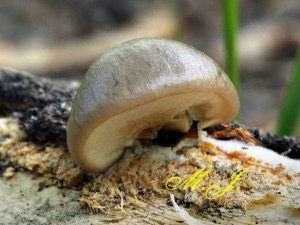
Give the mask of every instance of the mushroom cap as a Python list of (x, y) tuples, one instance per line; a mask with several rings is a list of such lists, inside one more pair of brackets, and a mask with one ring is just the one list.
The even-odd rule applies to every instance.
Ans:
[(191, 115), (200, 120), (200, 127), (204, 128), (217, 123), (226, 122), (234, 118), (239, 110), (239, 100), (236, 90), (226, 74), (222, 70), (213, 60), (201, 52), (192, 47), (177, 41), (154, 38), (142, 38), (126, 42), (106, 52), (92, 64), (82, 82), (73, 102), (67, 128), (67, 140), (70, 153), (82, 168), (92, 171), (104, 171), (122, 156), (125, 146), (131, 146), (142, 131), (153, 128), (161, 128), (179, 113), (188, 110)]

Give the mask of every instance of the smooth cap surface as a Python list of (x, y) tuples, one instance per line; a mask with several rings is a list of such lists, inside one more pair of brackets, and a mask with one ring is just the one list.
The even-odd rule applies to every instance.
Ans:
[(192, 115), (200, 120), (202, 128), (221, 122), (226, 122), (234, 118), (239, 110), (239, 99), (235, 89), (228, 77), (212, 59), (194, 48), (180, 42), (155, 38), (146, 38), (144, 39), (136, 39), (124, 43), (108, 51), (92, 64), (83, 80), (79, 89), (74, 99), (67, 127), (67, 139), (70, 152), (79, 165), (87, 170), (102, 171), (106, 169), (122, 156), (125, 146), (130, 146), (143, 130), (154, 128), (161, 128), (177, 115), (188, 110)]

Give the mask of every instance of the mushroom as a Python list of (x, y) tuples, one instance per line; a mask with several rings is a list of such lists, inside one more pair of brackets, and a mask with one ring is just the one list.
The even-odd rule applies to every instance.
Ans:
[(239, 100), (236, 90), (226, 74), (222, 70), (212, 59), (196, 49), (180, 42), (156, 38), (144, 38), (131, 40), (109, 50), (92, 64), (82, 82), (73, 102), (67, 128), (67, 140), (69, 149), (72, 156), (83, 169), (100, 172), (106, 170), (122, 156), (125, 147), (132, 146), (138, 138), (154, 138), (158, 130), (163, 129), (187, 132), (192, 124), (192, 118), (200, 120), (200, 129), (222, 122), (226, 122), (234, 118), (239, 110)]

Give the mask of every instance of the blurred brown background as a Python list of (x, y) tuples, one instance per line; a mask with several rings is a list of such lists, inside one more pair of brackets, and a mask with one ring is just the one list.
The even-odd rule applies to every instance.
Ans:
[[(129, 0), (67, 0), (63, 1), (57, 0), (46, 1), (32, 0), (1, 0), (0, 5), (0, 67), (13, 67), (20, 70), (25, 70), (39, 76), (46, 76), (58, 79), (82, 79), (90, 63), (98, 57), (106, 50), (124, 41), (139, 37), (158, 37), (173, 38), (192, 45), (208, 54), (224, 68), (223, 34), (221, 4), (220, 0), (167, 0), (163, 1)], [(300, 0), (240, 0), (240, 7), (239, 55), (240, 61), (241, 89), (240, 97), (241, 101), (241, 122), (248, 126), (253, 126), (269, 131), (273, 131), (276, 120), (292, 70), (297, 46), (300, 39)]]

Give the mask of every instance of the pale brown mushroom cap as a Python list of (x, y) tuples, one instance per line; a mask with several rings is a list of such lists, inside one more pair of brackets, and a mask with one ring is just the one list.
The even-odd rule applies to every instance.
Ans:
[(177, 115), (187, 110), (195, 117), (201, 121), (200, 126), (202, 128), (218, 123), (232, 120), (237, 114), (239, 110), (239, 98), (233, 85), (227, 76), (215, 62), (203, 53), (189, 46), (179, 42), (155, 38), (144, 38), (126, 42), (108, 51), (91, 65), (74, 99), (67, 127), (67, 139), (70, 152), (79, 165), (87, 170), (102, 171), (106, 169), (122, 156), (125, 146), (130, 146), (141, 132), (149, 128), (161, 128)]

